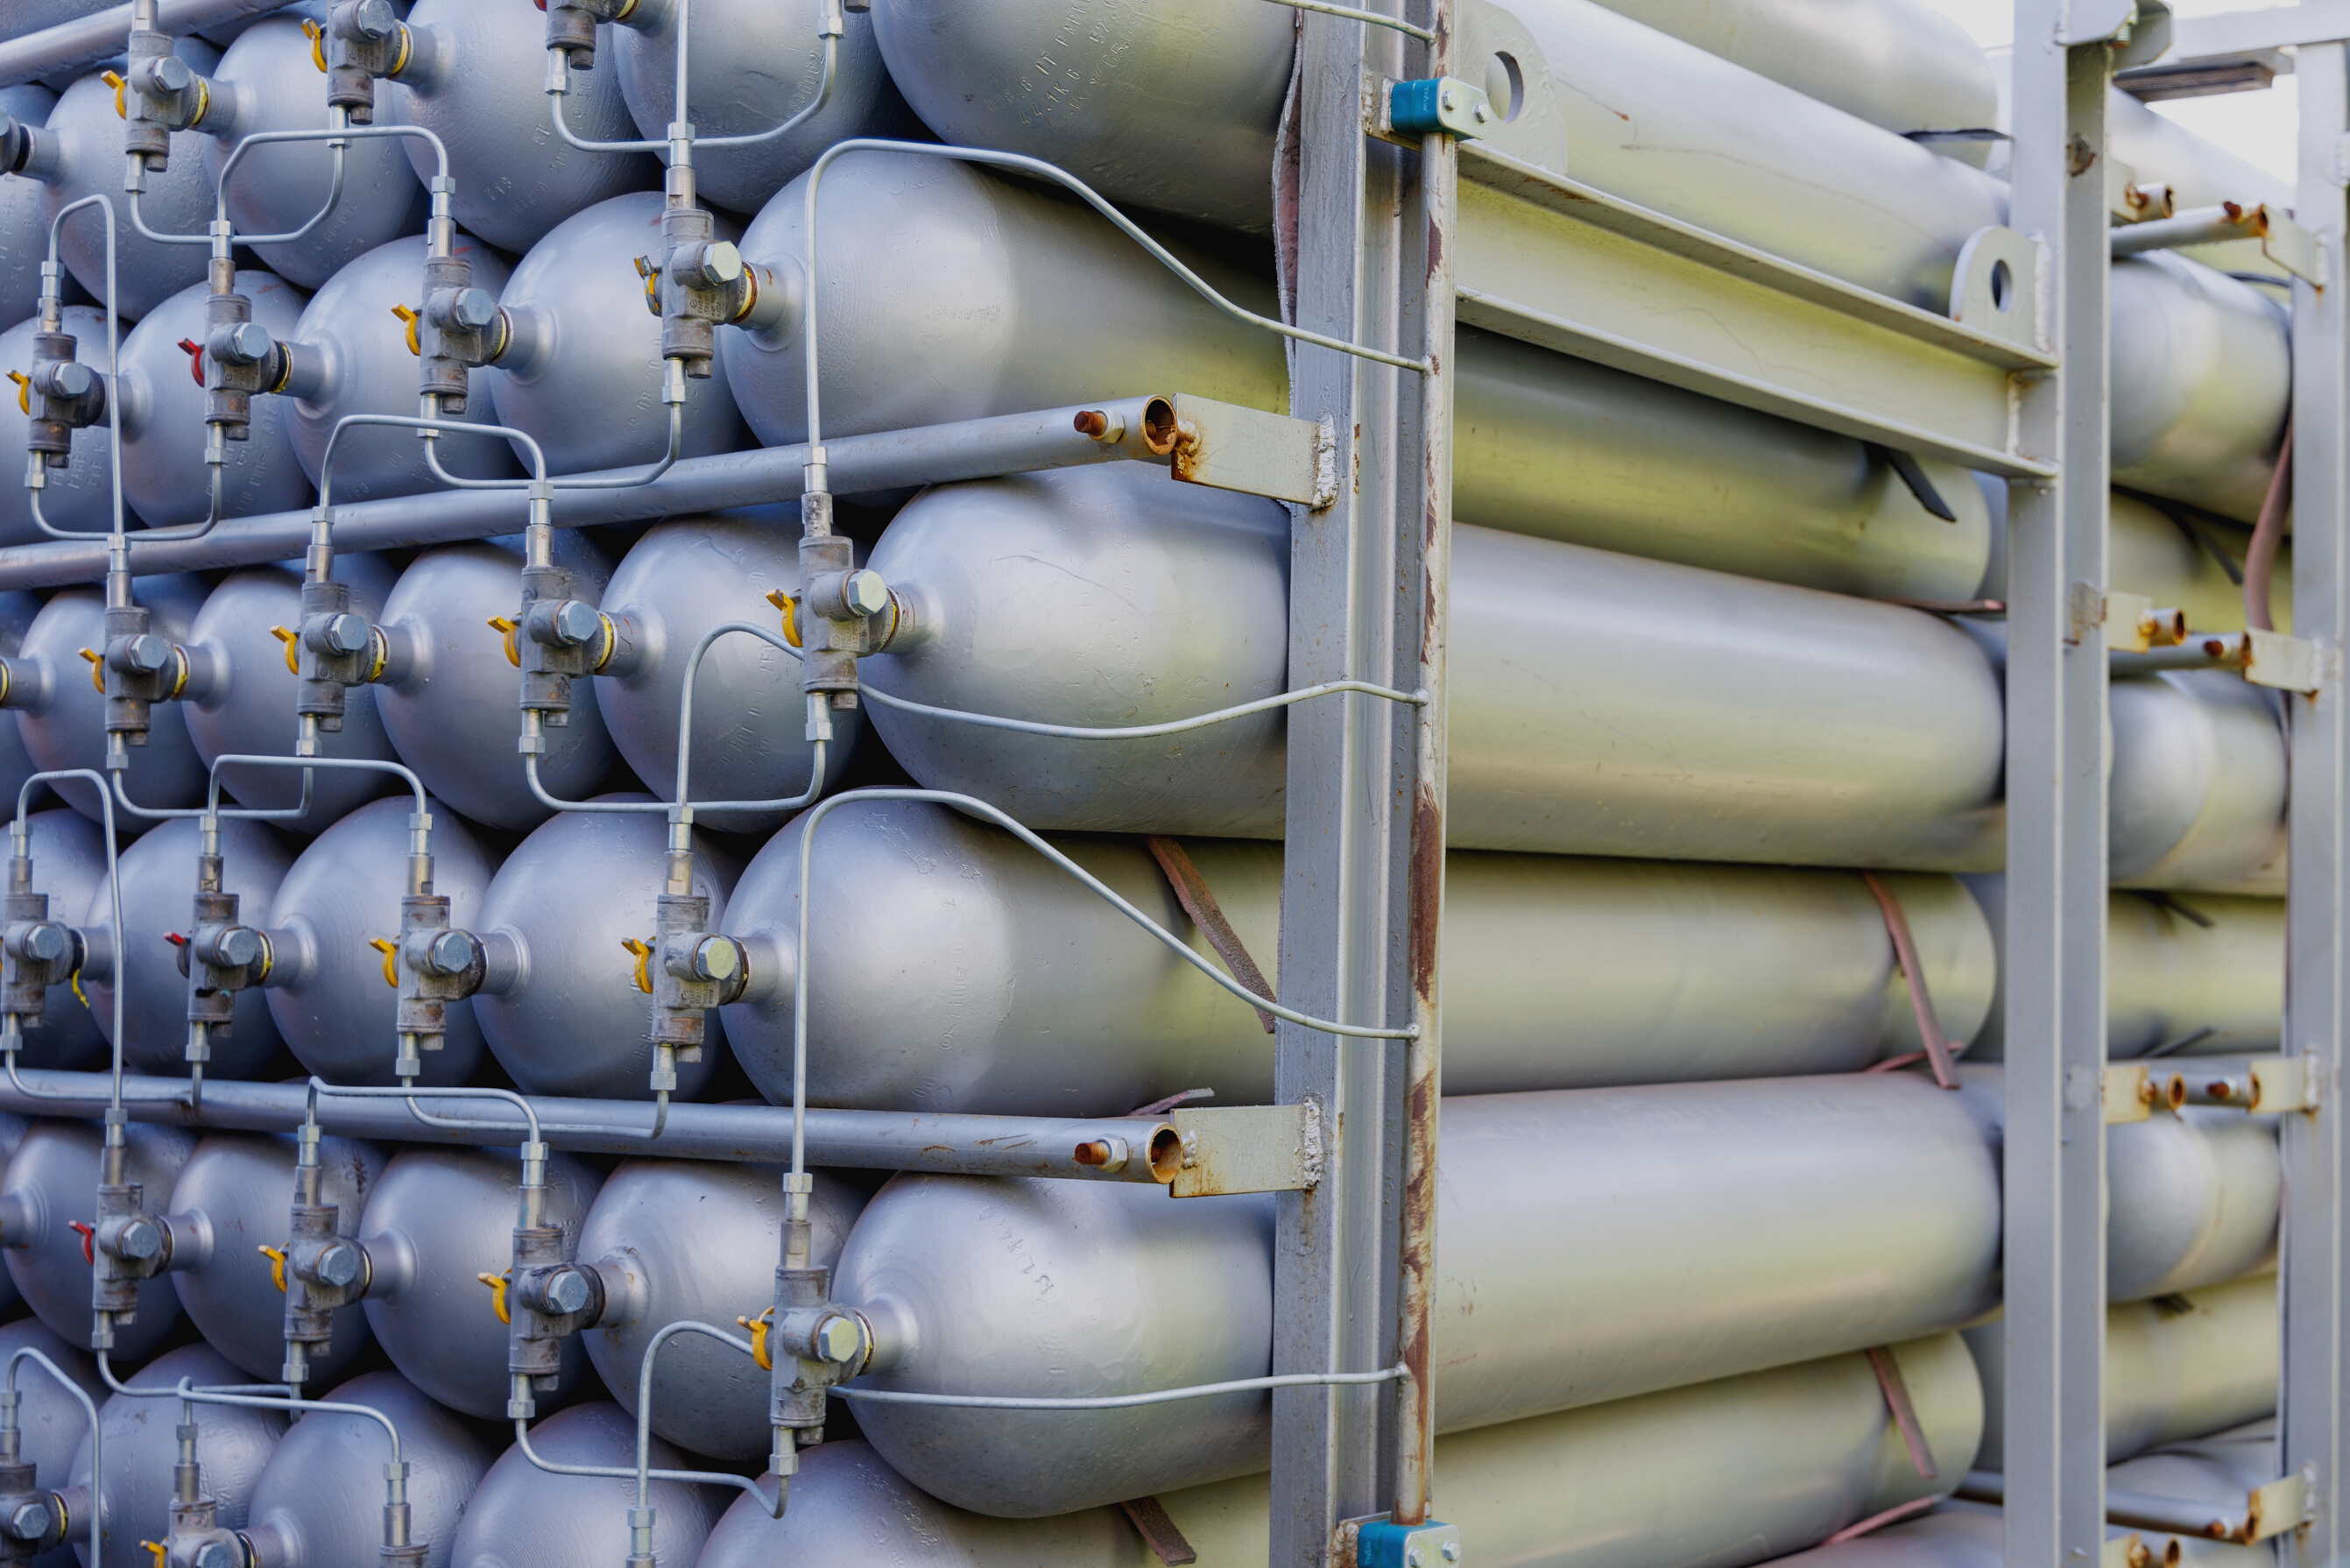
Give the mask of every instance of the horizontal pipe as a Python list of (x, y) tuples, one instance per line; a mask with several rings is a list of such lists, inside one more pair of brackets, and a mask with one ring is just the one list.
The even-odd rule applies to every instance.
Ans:
[[(824, 443), (833, 491), (847, 495), (1125, 459), (1168, 462), (1149, 452), (1141, 433), (1145, 399), (1138, 398), (834, 440)], [(552, 520), (569, 528), (795, 500), (810, 454), (804, 443), (684, 459), (650, 485), (611, 490), (557, 489)], [(519, 533), (525, 520), (525, 492), (503, 489), (443, 491), (336, 506), (332, 533), (338, 550), (367, 551), (447, 543)], [(131, 534), (131, 570), (144, 576), (265, 564), (300, 556), (309, 539), (313, 513), (307, 509), (229, 520), (198, 541), (145, 543)], [(93, 534), (88, 543), (49, 542), (0, 549), (0, 588), (45, 587), (99, 579), (105, 569), (105, 535)], [(1086, 435), (1074, 426), (1080, 412), (1106, 414), (1105, 438)]]
[[(1162, 1137), (1171, 1147), (1177, 1136), (1170, 1123), (1150, 1119), (1001, 1116), (810, 1108), (806, 1113), (806, 1158), (816, 1166), (1007, 1177), (1050, 1177), (1150, 1183), (1170, 1179), (1152, 1172), (1150, 1150)], [(657, 1141), (631, 1133), (652, 1126), (656, 1108), (650, 1102), (533, 1097), (547, 1142), (559, 1148), (596, 1154), (780, 1163), (791, 1158), (792, 1115), (776, 1106), (675, 1104)], [(290, 1132), (304, 1121), (309, 1093), (305, 1085), (207, 1080), (199, 1107), (190, 1108), (185, 1080), (133, 1075), (124, 1080), (131, 1119), (182, 1127)], [(521, 1122), (484, 1112), (483, 1100), (437, 1097), (427, 1088), (417, 1098), (436, 1117), (482, 1117), (477, 1127), (453, 1127), (420, 1123), (399, 1098), (318, 1096), (317, 1121), (329, 1135), (380, 1140), (504, 1147), (520, 1141)], [(33, 1070), (20, 1075), (41, 1098), (0, 1085), (0, 1108), (28, 1116), (98, 1117), (109, 1098), (108, 1074)], [(1077, 1147), (1122, 1140), (1129, 1153), (1118, 1170), (1077, 1162)]]
[[(2106, 1493), (2106, 1519), (2112, 1524), (2215, 1540), (2241, 1541), (2246, 1534), (2244, 1516), (2220, 1513), (2215, 1505), (2152, 1495), (2108, 1489)], [(2004, 1503), (2004, 1473), (1996, 1470), (1970, 1469), (1954, 1495), (1962, 1500), (1997, 1504)]]
[(2150, 251), (2219, 243), (2258, 236), (2266, 230), (2266, 210), (2262, 207), (2243, 208), (2232, 202), (2176, 213), (2173, 217), (2113, 228), (2110, 237), (2111, 255), (2119, 257)]
[(2117, 678), (2163, 670), (2241, 668), (2245, 661), (2245, 634), (2240, 631), (2220, 633), (2192, 633), (2180, 644), (2141, 651), (2114, 651), (2108, 654), (2111, 676)]
[[(0, 87), (68, 74), (124, 54), (132, 19), (133, 5), (126, 4), (0, 42)], [(160, 0), (158, 26), (163, 33), (175, 36), (283, 8), (290, 0)]]

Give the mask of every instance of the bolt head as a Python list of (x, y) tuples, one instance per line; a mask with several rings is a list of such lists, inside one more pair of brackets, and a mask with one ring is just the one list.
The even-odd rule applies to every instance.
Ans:
[(65, 957), (68, 945), (68, 939), (64, 928), (47, 922), (34, 924), (25, 934), (22, 944), (25, 957), (32, 961), (44, 963), (54, 962)]
[(589, 1289), (584, 1272), (575, 1268), (566, 1268), (552, 1275), (546, 1282), (545, 1294), (548, 1306), (556, 1313), (567, 1314), (583, 1310), (588, 1303)]
[(579, 600), (565, 600), (556, 607), (554, 615), (554, 627), (558, 636), (566, 642), (574, 646), (587, 643), (600, 635), (601, 618), (596, 608)]
[(77, 360), (57, 363), (50, 374), (50, 383), (57, 395), (64, 398), (78, 399), (88, 395), (97, 384), (96, 375), (89, 367)]
[(458, 291), (450, 303), (450, 318), (454, 325), (472, 330), (481, 330), (496, 321), (498, 308), (495, 300), (487, 291), (478, 287), (467, 287)]
[(365, 618), (356, 614), (341, 613), (328, 618), (323, 629), (323, 639), (331, 652), (343, 655), (357, 654), (367, 647), (369, 638), (369, 626)]
[(161, 1251), (161, 1231), (150, 1220), (139, 1217), (120, 1227), (112, 1251), (122, 1259), (143, 1261), (156, 1256)]
[(250, 928), (234, 926), (220, 932), (212, 944), (216, 966), (227, 968), (244, 968), (258, 959), (262, 950), (259, 934)]
[(275, 346), (269, 331), (259, 323), (248, 321), (233, 325), (227, 332), (227, 344), (233, 355), (243, 363), (256, 364), (269, 356)]
[(329, 1243), (317, 1253), (312, 1272), (322, 1282), (334, 1287), (346, 1287), (357, 1280), (360, 1272), (361, 1254), (358, 1247), (348, 1241), (338, 1240)]
[(1406, 1555), (1407, 1568), (1423, 1568), (1425, 1558), (1422, 1549), (1416, 1545), (1408, 1549)]
[(192, 74), (185, 62), (174, 55), (168, 55), (156, 59), (151, 69), (151, 78), (155, 84), (164, 90), (176, 93), (184, 90), (192, 81)]
[(193, 1568), (242, 1568), (242, 1553), (227, 1542), (217, 1540), (203, 1542), (197, 1549), (192, 1559)]
[(812, 1337), (813, 1345), (821, 1360), (837, 1365), (845, 1365), (854, 1358), (860, 1346), (862, 1335), (856, 1320), (845, 1314), (837, 1314), (826, 1318), (816, 1328)]
[(847, 606), (859, 615), (868, 616), (877, 615), (888, 607), (889, 601), (888, 585), (879, 573), (868, 569), (860, 569), (849, 574), (843, 587), (843, 597)]
[(9, 1513), (6, 1528), (10, 1536), (20, 1541), (38, 1541), (46, 1535), (50, 1526), (50, 1511), (45, 1502), (36, 1500), (22, 1501)]
[(1461, 1543), (1457, 1541), (1448, 1541), (1441, 1546), (1441, 1554), (1447, 1563), (1458, 1562), (1461, 1554)]
[(697, 945), (693, 956), (693, 969), (701, 979), (723, 981), (732, 977), (740, 966), (741, 953), (735, 942), (723, 937), (703, 938)]
[(151, 635), (141, 635), (128, 639), (124, 651), (126, 659), (134, 670), (151, 672), (162, 670), (170, 662), (171, 646), (164, 639)]
[(361, 0), (352, 12), (352, 24), (356, 30), (365, 36), (380, 39), (390, 35), (397, 25), (397, 17), (389, 0)]
[(428, 961), (434, 970), (444, 975), (460, 974), (472, 964), (475, 951), (474, 940), (466, 932), (452, 930), (440, 933), (432, 939), (427, 952)]
[(700, 270), (704, 280), (712, 287), (730, 284), (743, 276), (744, 266), (738, 247), (730, 242), (721, 240), (703, 244), (698, 259)]

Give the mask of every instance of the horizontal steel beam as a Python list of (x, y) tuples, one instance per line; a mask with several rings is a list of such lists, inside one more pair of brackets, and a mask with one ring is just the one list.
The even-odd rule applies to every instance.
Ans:
[[(806, 1156), (811, 1165), (997, 1177), (1038, 1177), (1164, 1184), (1180, 1165), (1181, 1137), (1165, 1118), (1055, 1118), (810, 1108), (806, 1115)], [(672, 1104), (659, 1138), (649, 1137), (656, 1112), (650, 1102), (531, 1097), (546, 1139), (555, 1147), (586, 1153), (782, 1164), (790, 1158), (793, 1116), (788, 1108), (765, 1105)], [(127, 1111), (133, 1121), (192, 1128), (286, 1132), (302, 1124), (310, 1097), (306, 1085), (208, 1080), (194, 1108), (184, 1079), (132, 1075), (126, 1077)], [(433, 1116), (471, 1122), (455, 1128), (420, 1122), (400, 1097), (318, 1096), (317, 1120), (329, 1135), (374, 1139), (507, 1147), (521, 1142), (525, 1124), (509, 1102), (438, 1096), (425, 1089), (417, 1100)], [(25, 1115), (95, 1119), (109, 1104), (108, 1074), (26, 1071), (20, 1075), (37, 1098), (0, 1081), (0, 1108)]]
[(2350, 0), (2308, 0), (2304, 3), (2200, 16), (2173, 16), (2171, 47), (2151, 65), (2166, 67), (2209, 59), (2222, 59), (2350, 38)]
[[(1143, 433), (1145, 398), (827, 441), (832, 490), (848, 495), (1124, 459), (1167, 464), (1169, 457), (1150, 452)], [(556, 490), (552, 514), (556, 525), (570, 527), (671, 516), (793, 500), (800, 494), (809, 448), (795, 443), (682, 460), (650, 485), (615, 490)], [(518, 490), (450, 490), (336, 506), (332, 535), (338, 550), (365, 551), (430, 545), (519, 533), (525, 523), (526, 495)], [(143, 543), (132, 533), (131, 571), (143, 576), (261, 564), (300, 557), (307, 544), (313, 514), (306, 509), (228, 520), (200, 541)], [(0, 588), (29, 588), (99, 581), (105, 571), (105, 535), (92, 534), (88, 543), (56, 541), (0, 549)], [(1106, 413), (1105, 433), (1097, 439), (1075, 428), (1079, 413)]]
[[(63, 76), (125, 54), (133, 8), (126, 4), (0, 42), (0, 87)], [(159, 29), (176, 36), (283, 8), (290, 0), (159, 0)]]
[[(2106, 1518), (2108, 1523), (2134, 1529), (2148, 1529), (2197, 1538), (2229, 1541), (2245, 1540), (2249, 1530), (2242, 1509), (2231, 1512), (2220, 1506), (2146, 1494), (2108, 1490), (2106, 1495)], [(1960, 1499), (2003, 1505), (2006, 1495), (2002, 1472), (1970, 1469), (1954, 1494)]]

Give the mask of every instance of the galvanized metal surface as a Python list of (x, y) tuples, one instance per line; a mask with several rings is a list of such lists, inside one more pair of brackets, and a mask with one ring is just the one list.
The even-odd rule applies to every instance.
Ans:
[[(609, 1560), (629, 1540), (629, 1512), (638, 1499), (634, 1481), (625, 1478), (584, 1478), (552, 1474), (534, 1468), (517, 1447), (505, 1449), (475, 1490), (452, 1539), (452, 1561), (471, 1568), (574, 1568), (579, 1563)], [(617, 1406), (598, 1402), (558, 1412), (532, 1431), (532, 1447), (541, 1457), (558, 1463), (633, 1467), (637, 1458), (634, 1423)], [(649, 1497), (656, 1513), (652, 1542), (661, 1563), (693, 1563), (731, 1491), (658, 1480)], [(650, 1459), (655, 1468), (676, 1469), (684, 1459), (669, 1443), (654, 1441)]]
[[(25, 751), (38, 769), (100, 768), (105, 757), (104, 700), (81, 650), (105, 648), (103, 596), (94, 588), (79, 587), (49, 597), (23, 635), (11, 679), (26, 682), (17, 691), (15, 721)], [(186, 807), (202, 800), (206, 771), (188, 732), (185, 711), (175, 702), (153, 704), (146, 745), (130, 748), (122, 784), (130, 799), (148, 807)], [(151, 633), (183, 647), (208, 589), (200, 577), (177, 576), (141, 580), (133, 597), (151, 613)], [(98, 788), (85, 779), (70, 779), (54, 785), (58, 797), (94, 822), (102, 815)], [(144, 832), (150, 822), (118, 807), (118, 825), (131, 833)]]
[(2118, 484), (2187, 502), (2247, 523), (2255, 520), (2270, 479), (2292, 396), (2292, 357), (2286, 315), (2272, 291), (2255, 287), (2178, 255), (2153, 254), (2119, 259), (2112, 265), (2112, 478)]
[[(44, 189), (38, 182), (18, 175), (0, 175), (0, 235), (6, 239), (0, 246), (0, 317), (12, 324), (31, 317), (36, 309), (39, 287), (38, 265), (46, 253), (47, 215)], [(0, 88), (0, 110), (25, 125), (44, 125), (56, 95), (35, 82)]]
[[(23, 1459), (34, 1466), (36, 1484), (55, 1490), (68, 1484), (74, 1458), (88, 1431), (88, 1418), (78, 1400), (38, 1368), (20, 1364), (14, 1384), (20, 1397), (18, 1422)], [(81, 1339), (68, 1340), (34, 1317), (21, 1316), (0, 1327), (0, 1357), (27, 1348), (47, 1356), (98, 1405), (106, 1401), (106, 1389)]]
[[(120, 351), (125, 500), (151, 527), (182, 527), (203, 523), (210, 512), (210, 471), (205, 464), (205, 396), (181, 342), (204, 339), (209, 284), (201, 282), (161, 301), (121, 337)], [(246, 440), (224, 442), (223, 516), (271, 512), (302, 506), (309, 501), (312, 488), (296, 455), (288, 431), (293, 410), (283, 398), (253, 399)], [(279, 340), (294, 337), (304, 302), (296, 289), (272, 273), (241, 269), (235, 275), (236, 290), (253, 302), (253, 318)], [(45, 494), (44, 514), (55, 525), (85, 528), (110, 525), (110, 516), (90, 515), (74, 521), (70, 510), (51, 507)], [(88, 461), (77, 450), (76, 467), (90, 462), (84, 483), (100, 473), (108, 438), (100, 437)], [(81, 357), (103, 368), (105, 347), (102, 330), (79, 348)], [(78, 449), (95, 432), (86, 431), (75, 440)]]
[[(169, 1535), (181, 1405), (171, 1398), (116, 1394), (103, 1401), (99, 1413), (104, 1437), (104, 1473), (98, 1478), (99, 1510), (102, 1531), (100, 1561), (87, 1568), (153, 1568), (154, 1559), (140, 1544)], [(214, 1499), (219, 1524), (233, 1531), (245, 1522), (255, 1486), (288, 1424), (283, 1412), (203, 1404), (187, 1417), (198, 1428), (197, 1443), (204, 1489)], [(200, 1386), (235, 1385), (246, 1376), (203, 1343), (169, 1351), (132, 1374), (118, 1365), (117, 1374), (130, 1388), (171, 1390), (184, 1377)], [(71, 1476), (77, 1485), (91, 1481), (91, 1448), (86, 1437), (76, 1454)]]
[[(26, 1303), (49, 1329), (78, 1346), (88, 1345), (91, 1324), (91, 1264), (83, 1252), (84, 1238), (71, 1226), (94, 1222), (100, 1138), (95, 1127), (43, 1120), (35, 1122), (14, 1150), (0, 1181), (0, 1204), (14, 1199), (21, 1222), (0, 1226), (8, 1272)], [(116, 1352), (124, 1364), (133, 1364), (172, 1341), (180, 1324), (181, 1307), (169, 1281), (159, 1278), (140, 1284), (135, 1322), (126, 1325), (117, 1317)], [(183, 1131), (157, 1127), (132, 1127), (128, 1137), (128, 1178), (160, 1198), (169, 1193), (196, 1141)]]
[[(53, 527), (99, 534), (111, 527), (111, 431), (104, 421), (75, 432), (72, 455), (67, 468), (48, 470), (41, 501), (43, 515)], [(103, 312), (87, 306), (72, 305), (63, 308), (60, 329), (76, 341), (76, 358), (102, 372), (108, 355)], [(5, 501), (0, 501), (0, 536), (16, 545), (30, 544), (43, 537), (34, 524), (30, 502), (21, 485), (21, 471), (11, 463), (13, 483), (5, 488)], [(0, 367), (29, 371), (34, 362), (34, 338), (39, 324), (27, 309), (25, 318), (0, 333)], [(12, 454), (22, 452), (29, 431), (29, 418), (13, 396), (0, 399), (0, 440)], [(40, 244), (46, 248), (46, 218), (39, 225)]]
[[(203, 279), (205, 248), (151, 241), (133, 231), (123, 191), (123, 122), (115, 110), (114, 89), (97, 74), (80, 77), (62, 92), (47, 122), (57, 144), (53, 169), (46, 178), (47, 218), (85, 196), (105, 193), (115, 204), (116, 308), (126, 320), (135, 320), (172, 294)], [(213, 188), (204, 159), (208, 138), (188, 130), (172, 136), (168, 171), (149, 176), (140, 207), (147, 226), (159, 233), (203, 233), (213, 212)], [(59, 236), (59, 255), (74, 280), (96, 300), (106, 296), (105, 215), (86, 210), (67, 220)], [(218, 68), (219, 52), (199, 39), (184, 36), (176, 40), (172, 51), (192, 69), (208, 74)]]
[[(309, 1412), (286, 1432), (252, 1487), (244, 1534), (253, 1552), (253, 1568), (308, 1568), (329, 1563), (362, 1563), (382, 1546), (382, 1473), (389, 1449), (383, 1428), (369, 1417), (337, 1412)], [(368, 1406), (388, 1417), (400, 1431), (402, 1460), (411, 1468), (406, 1492), (411, 1511), (411, 1538), (429, 1544), (426, 1568), (451, 1568), (456, 1532), (473, 1492), (492, 1464), (496, 1449), (478, 1429), (435, 1404), (396, 1373), (374, 1370), (324, 1393), (327, 1400)]]
[[(0, 46), (0, 82), (22, 82), (99, 64), (120, 53), (130, 19), (132, 5), (126, 4), (98, 9), (74, 5), (42, 30), (15, 36)], [(157, 9), (163, 26), (176, 36), (280, 7), (286, 0), (163, 0)]]
[[(32, 813), (27, 819), (33, 861), (32, 890), (48, 895), (51, 917), (69, 922), (78, 919), (106, 876), (105, 842), (99, 826), (70, 810), (52, 809)], [(21, 1065), (83, 1071), (104, 1064), (107, 1054), (106, 1037), (90, 1011), (69, 985), (50, 988), (37, 1023), (28, 1020)]]

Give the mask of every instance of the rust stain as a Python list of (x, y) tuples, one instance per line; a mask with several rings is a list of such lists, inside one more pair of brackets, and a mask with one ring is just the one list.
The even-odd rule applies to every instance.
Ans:
[[(1409, 932), (1412, 984), (1424, 1004), (1432, 1002), (1437, 954), (1438, 922), (1442, 870), (1443, 837), (1441, 815), (1430, 786), (1423, 780), (1417, 789), (1411, 836)], [(1413, 1085), (1414, 1096), (1424, 1092), (1424, 1085)], [(1415, 1104), (1413, 1115), (1421, 1114)]]

